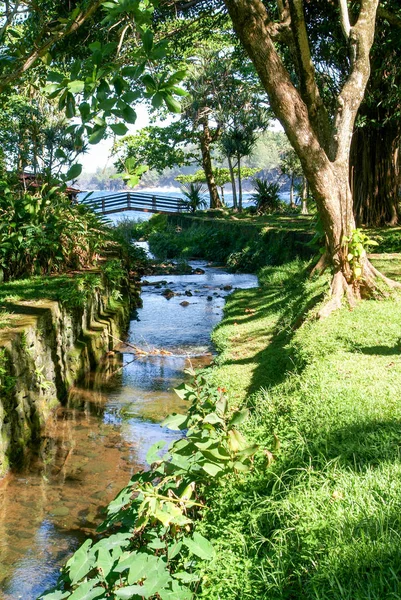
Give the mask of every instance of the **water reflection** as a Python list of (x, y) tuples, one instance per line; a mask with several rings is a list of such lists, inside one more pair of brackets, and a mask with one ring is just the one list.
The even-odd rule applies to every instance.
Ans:
[[(168, 277), (168, 286), (176, 295), (169, 300), (160, 294), (166, 286), (146, 286), (143, 293), (144, 307), (138, 311), (137, 320), (131, 323), (127, 342), (142, 347), (145, 351), (151, 348), (165, 348), (173, 352), (172, 356), (135, 356), (129, 346), (121, 346), (98, 373), (91, 375), (82, 385), (71, 390), (68, 405), (56, 411), (49, 421), (35, 450), (30, 453), (23, 467), (0, 482), (0, 600), (33, 600), (57, 580), (59, 569), (67, 557), (87, 536), (93, 534), (103, 515), (105, 506), (127, 482), (132, 474), (144, 465), (147, 451), (153, 443), (163, 438), (167, 441), (174, 440), (178, 434), (160, 428), (159, 424), (167, 414), (185, 410), (185, 406), (172, 389), (184, 379), (183, 371), (190, 366), (197, 367), (210, 363), (210, 330), (219, 321), (226, 293), (225, 286), (248, 287), (256, 284), (256, 278), (249, 276), (233, 276), (213, 269), (202, 275)], [(180, 305), (184, 298), (190, 304), (185, 307)], [(150, 278), (151, 284), (160, 279)]]

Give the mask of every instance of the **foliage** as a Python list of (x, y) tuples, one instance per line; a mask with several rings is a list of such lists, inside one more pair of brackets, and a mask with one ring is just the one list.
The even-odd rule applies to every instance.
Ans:
[(46, 186), (34, 193), (23, 192), (4, 179), (0, 183), (0, 264), (5, 280), (16, 277), (37, 274), (45, 274), (89, 266), (95, 259), (97, 253), (104, 243), (102, 237), (106, 230), (100, 219), (85, 206), (73, 203), (57, 188)]
[(207, 206), (207, 204), (203, 196), (206, 190), (204, 186), (200, 183), (191, 182), (181, 188), (181, 192), (185, 198), (182, 202), (183, 207), (189, 211), (193, 213)]
[(379, 245), (377, 241), (372, 239), (361, 229), (356, 229), (351, 232), (350, 236), (344, 236), (343, 241), (343, 245), (347, 247), (348, 249), (347, 259), (351, 266), (354, 280), (359, 280), (363, 279), (363, 269), (362, 260), (366, 255), (366, 251), (368, 247)]
[(169, 224), (149, 234), (149, 244), (151, 252), (160, 259), (183, 258), (200, 258), (219, 263), (225, 263), (234, 271), (255, 272), (266, 264), (281, 264), (298, 256), (309, 257), (311, 253), (306, 243), (311, 238), (307, 231), (292, 231), (286, 228), (285, 222), (272, 224), (265, 233), (250, 225), (228, 222), (220, 222), (215, 219), (209, 222), (187, 222), (188, 217), (182, 222), (183, 228)]
[(282, 207), (279, 195), (279, 191), (280, 187), (278, 183), (269, 182), (267, 179), (256, 178), (253, 180), (255, 191), (250, 198), (255, 202), (257, 211), (260, 214), (267, 214), (279, 211)]
[[(201, 376), (196, 376), (191, 384), (184, 384), (176, 393), (191, 404), (187, 415), (173, 414), (162, 425), (176, 431), (186, 431), (186, 435), (171, 444), (166, 454), (159, 456), (165, 442), (157, 442), (146, 455), (151, 470), (136, 473), (128, 484), (108, 506), (106, 520), (100, 527), (103, 537), (94, 543), (89, 539), (78, 549), (63, 569), (57, 590), (41, 596), (50, 600), (64, 598), (106, 598), (112, 594), (116, 598), (133, 598), (138, 597), (183, 600), (193, 598), (193, 590), (202, 582), (204, 563), (214, 559), (214, 549), (210, 542), (194, 528), (200, 509), (204, 509), (204, 491), (223, 479), (238, 479), (251, 469), (253, 458), (259, 446), (248, 444), (238, 428), (248, 416), (247, 409), (228, 411), (228, 403), (223, 389), (209, 386)], [(113, 528), (118, 524), (117, 533)]]

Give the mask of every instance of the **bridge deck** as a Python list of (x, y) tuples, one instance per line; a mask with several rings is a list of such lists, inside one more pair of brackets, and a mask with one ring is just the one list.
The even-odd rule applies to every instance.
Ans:
[(171, 197), (167, 197), (146, 193), (128, 191), (101, 196), (90, 196), (83, 201), (83, 204), (90, 206), (97, 212), (105, 215), (128, 211), (134, 211), (171, 214), (178, 213), (186, 210), (185, 203), (181, 198)]

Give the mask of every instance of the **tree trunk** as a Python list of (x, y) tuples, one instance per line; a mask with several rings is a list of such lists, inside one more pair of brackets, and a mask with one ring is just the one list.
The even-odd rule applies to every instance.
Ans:
[(243, 205), (243, 194), (242, 189), (241, 168), (241, 157), (239, 154), (237, 160), (238, 180), (238, 187), (239, 191), (238, 204), (238, 211), (242, 213)]
[(399, 160), (399, 149), (401, 134), (399, 123), (390, 122), (379, 127), (367, 125), (354, 131), (351, 147), (351, 166), (350, 173), (351, 183), (354, 199), (354, 210), (357, 224), (369, 226), (397, 225), (399, 217)]
[(221, 202), (224, 207), (225, 205), (224, 188), (224, 187), (225, 186), (220, 186), (221, 194)]
[(308, 183), (306, 177), (303, 177), (302, 192), (302, 205), (301, 214), (306, 215), (308, 214), (307, 200), (308, 196)]
[(238, 208), (237, 194), (235, 176), (234, 169), (231, 156), (230, 155), (226, 158), (228, 158), (228, 162), (231, 180), (232, 189), (233, 197), (233, 206), (234, 210), (237, 210)]
[(290, 208), (293, 209), (295, 208), (294, 195), (294, 175), (292, 172), (291, 176), (290, 191)]
[(202, 163), (210, 196), (210, 208), (213, 209), (222, 207), (218, 191), (213, 172), (211, 154), (211, 144), (212, 140), (207, 117), (204, 117), (201, 122), (202, 126), (202, 132), (200, 136), (200, 140), (202, 156)]
[(340, 305), (345, 292), (351, 304), (365, 291), (372, 291), (375, 286), (374, 279), (379, 276), (388, 281), (377, 272), (365, 257), (362, 262), (363, 272), (362, 276), (355, 275), (348, 258), (347, 240), (355, 229), (355, 222), (349, 176), (350, 145), (357, 113), (363, 99), (370, 74), (370, 52), (374, 38), (376, 13), (379, 0), (359, 0), (359, 15), (353, 17), (351, 26), (347, 2), (340, 2), (341, 23), (349, 48), (348, 74), (336, 100), (336, 106), (331, 120), (319, 90), (309, 44), (307, 25), (305, 21), (303, 0), (289, 0), (290, 13), (280, 23), (292, 39), (292, 44), (301, 81), (300, 89), (296, 88), (277, 50), (275, 34), (278, 30), (277, 24), (270, 17), (268, 10), (261, 0), (224, 0), (236, 31), (251, 59), (270, 100), (272, 110), (281, 123), (291, 144), (298, 156), (316, 202), (326, 239), (327, 262), (332, 265), (333, 275), (330, 300), (321, 312), (321, 316), (326, 316)]

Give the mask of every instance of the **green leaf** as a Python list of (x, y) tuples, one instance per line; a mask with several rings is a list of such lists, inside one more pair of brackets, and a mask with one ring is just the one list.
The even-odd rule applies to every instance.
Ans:
[(70, 92), (74, 94), (83, 92), (85, 86), (84, 81), (79, 80), (75, 80), (68, 83), (68, 88)]
[(245, 464), (238, 461), (234, 463), (234, 469), (241, 472), (249, 472), (250, 468), (250, 466)]
[(101, 547), (98, 551), (96, 565), (97, 568), (101, 569), (102, 574), (105, 579), (108, 576), (112, 569), (115, 562), (115, 559), (111, 556), (109, 551), (106, 549)]
[(69, 181), (77, 178), (82, 172), (82, 165), (78, 163), (76, 163), (69, 169), (66, 175), (66, 181)]
[(115, 124), (111, 124), (110, 127), (116, 135), (121, 136), (125, 135), (128, 131), (128, 130), (127, 126), (123, 123), (119, 123)]
[(184, 424), (186, 425), (188, 419), (187, 415), (178, 414), (174, 414), (167, 417), (161, 424), (162, 427), (166, 427), (171, 430), (177, 431), (185, 428)]
[(105, 588), (94, 587), (98, 581), (91, 580), (82, 583), (72, 594), (69, 598), (69, 600), (93, 600), (101, 597), (105, 598)]
[(82, 119), (85, 120), (86, 120), (90, 114), (91, 110), (89, 103), (85, 102), (83, 102), (79, 105), (79, 109)]
[(67, 563), (66, 566), (69, 571), (69, 576), (73, 585), (80, 581), (84, 577), (85, 577), (93, 567), (95, 562), (95, 557), (91, 547), (92, 543), (92, 540), (87, 540), (75, 553)]
[(137, 117), (136, 111), (134, 109), (127, 105), (122, 111), (122, 116), (125, 121), (132, 124), (135, 124)]
[(186, 547), (194, 554), (203, 560), (213, 560), (215, 552), (213, 547), (211, 543), (203, 536), (199, 533), (195, 532), (192, 539), (190, 538), (184, 538), (183, 542)]
[(223, 469), (219, 466), (213, 463), (205, 463), (203, 466), (204, 471), (209, 475), (212, 477), (216, 477), (217, 475), (223, 471)]
[(170, 94), (166, 94), (164, 97), (164, 101), (170, 111), (176, 114), (182, 113), (181, 112), (181, 104), (176, 100)]
[(50, 82), (56, 83), (60, 83), (64, 81), (65, 77), (62, 73), (59, 73), (54, 71), (50, 71), (47, 76), (47, 80)]
[(140, 93), (138, 92), (128, 91), (123, 94), (121, 98), (122, 98), (122, 100), (128, 104), (132, 104), (134, 102), (140, 97)]
[(229, 427), (233, 427), (238, 425), (245, 421), (249, 416), (249, 411), (248, 409), (244, 409), (234, 413), (230, 421), (229, 426)]
[(211, 425), (219, 424), (224, 425), (224, 421), (215, 413), (209, 413), (203, 420), (204, 423), (213, 424)]
[(149, 450), (146, 455), (146, 461), (149, 465), (150, 466), (155, 462), (159, 461), (160, 457), (159, 453), (161, 449), (165, 447), (166, 443), (167, 442), (162, 440), (153, 444)]
[(40, 596), (39, 600), (44, 600), (42, 599), (49, 600), (62, 600), (70, 596), (69, 592), (56, 591), (54, 592), (45, 593), (44, 595)]
[(138, 585), (132, 585), (124, 588), (120, 588), (114, 592), (114, 597), (129, 600), (134, 600), (135, 596), (137, 596), (140, 598), (149, 598), (143, 594), (143, 587)]
[(92, 132), (89, 137), (89, 143), (93, 145), (98, 144), (103, 138), (106, 132), (106, 127), (101, 127), (97, 128), (94, 128)]
[(153, 107), (158, 108), (159, 108), (162, 106), (164, 98), (163, 94), (162, 94), (159, 92), (157, 92), (152, 98), (152, 103)]
[(152, 50), (154, 37), (152, 31), (149, 29), (147, 29), (142, 36), (142, 41), (144, 49), (146, 54), (149, 55), (151, 51)]

